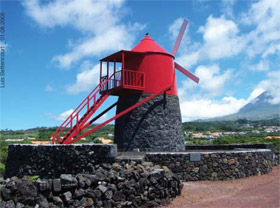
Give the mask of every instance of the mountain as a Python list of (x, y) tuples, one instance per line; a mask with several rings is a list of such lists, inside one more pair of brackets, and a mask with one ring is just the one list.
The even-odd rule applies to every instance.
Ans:
[(240, 109), (237, 113), (225, 116), (208, 119), (205, 121), (215, 121), (230, 120), (234, 120), (241, 119), (245, 118), (249, 120), (264, 120), (268, 119), (279, 118), (280, 116), (280, 104), (272, 104), (269, 102), (273, 97), (266, 91), (260, 95)]

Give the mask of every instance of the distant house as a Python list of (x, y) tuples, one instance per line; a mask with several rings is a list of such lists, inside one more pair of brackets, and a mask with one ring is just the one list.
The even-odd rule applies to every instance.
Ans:
[(40, 145), (44, 145), (49, 144), (51, 143), (48, 141), (32, 141), (32, 144)]
[(111, 133), (107, 134), (108, 137), (112, 137), (115, 136)]
[(19, 138), (17, 139), (6, 139), (5, 142), (17, 142), (24, 141), (24, 139), (23, 138)]
[(254, 126), (250, 124), (246, 124), (242, 127), (247, 128), (254, 128)]
[(101, 138), (100, 140), (103, 144), (107, 144), (112, 143), (112, 140), (108, 139)]
[(273, 133), (275, 131), (271, 128), (267, 128), (263, 130), (265, 131), (263, 132), (269, 133)]
[(205, 138), (208, 136), (203, 134), (204, 133), (193, 133), (192, 136), (192, 138)]
[(265, 139), (280, 139), (280, 136), (266, 136)]
[(222, 133), (220, 132), (214, 132), (209, 134), (211, 135), (209, 136), (216, 137), (221, 137), (222, 135)]
[(98, 140), (104, 144), (107, 144), (112, 143), (112, 140), (103, 138), (104, 137), (98, 137), (94, 138), (94, 141)]

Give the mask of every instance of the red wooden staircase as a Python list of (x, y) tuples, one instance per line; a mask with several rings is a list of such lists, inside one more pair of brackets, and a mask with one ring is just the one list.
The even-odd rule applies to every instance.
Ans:
[[(110, 95), (104, 93), (100, 94), (101, 89), (105, 86), (112, 77), (113, 75), (111, 77), (105, 80), (104, 80), (98, 85), (94, 89), (71, 114), (54, 133), (53, 133), (51, 137), (52, 141), (53, 144), (57, 143), (62, 144), (66, 144), (70, 142), (77, 135), (91, 123), (89, 120), (91, 117), (98, 109), (104, 102), (108, 97)], [(67, 132), (65, 135), (65, 131)]]
[[(169, 90), (174, 82), (175, 72), (173, 78), (173, 83), (171, 83), (166, 87), (157, 91), (146, 98), (124, 110), (113, 117), (89, 130), (85, 132), (82, 131), (99, 118), (114, 107), (117, 103), (117, 102), (113, 104), (106, 109), (98, 115), (91, 119), (92, 116), (110, 95), (110, 89), (119, 88), (119, 83), (112, 79), (114, 77), (116, 72), (110, 76), (104, 77), (94, 90), (84, 99), (82, 103), (81, 103), (52, 135), (51, 138), (53, 144), (71, 144), (92, 133), (107, 124), (129, 112), (146, 102), (147, 102), (155, 97), (160, 94), (162, 94)], [(143, 76), (142, 81), (140, 85), (144, 87), (144, 75), (140, 75)], [(129, 82), (125, 79), (121, 79), (120, 82)], [(131, 89), (133, 89), (135, 85), (131, 84)], [(113, 80), (115, 84), (109, 84)], [(139, 79), (134, 80), (138, 80), (136, 84), (138, 83)], [(130, 77), (126, 79), (132, 79)], [(126, 72), (125, 70), (122, 71)]]

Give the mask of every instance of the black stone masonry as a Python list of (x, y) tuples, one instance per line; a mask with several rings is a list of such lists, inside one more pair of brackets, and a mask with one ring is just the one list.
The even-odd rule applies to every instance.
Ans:
[(49, 178), (58, 177), (62, 174), (66, 173), (67, 174), (90, 173), (94, 170), (93, 166), (105, 163), (113, 163), (117, 154), (117, 149), (116, 145), (110, 144), (86, 144), (64, 145), (43, 145), (21, 144), (13, 144), (9, 146), (5, 174), (4, 178), (7, 178), (15, 176), (19, 177), (37, 175), (43, 178)]
[[(115, 125), (115, 134), (114, 143), (118, 145), (118, 150), (123, 151), (130, 151), (134, 149), (138, 149), (141, 151), (184, 151), (185, 149), (182, 129), (181, 114), (179, 104), (179, 100), (177, 96), (164, 94), (165, 95), (159, 95), (116, 120)], [(127, 95), (119, 96), (116, 114), (126, 109), (136, 103), (149, 96), (144, 94), (138, 94), (136, 95)]]

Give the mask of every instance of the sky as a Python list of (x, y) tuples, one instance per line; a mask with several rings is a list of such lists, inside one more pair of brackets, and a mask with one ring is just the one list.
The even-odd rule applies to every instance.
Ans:
[[(11, 1), (3, 0), (1, 4), (1, 10), (5, 16), (5, 39), (0, 46), (5, 48), (5, 87), (0, 89), (0, 129), (24, 129), (42, 126), (50, 127), (60, 125), (65, 119), (99, 82), (99, 59), (123, 49), (130, 50), (143, 38), (146, 32), (167, 51), (171, 51), (183, 20), (187, 19), (189, 23), (176, 57), (177, 62), (200, 78), (199, 85), (193, 82), (179, 72), (176, 74), (182, 118), (183, 121), (188, 121), (226, 115), (234, 113), (263, 92), (268, 91), (274, 98), (268, 101), (275, 104), (280, 104), (280, 58), (280, 0), (263, 0), (257, 1), (229, 0), (213, 1), (209, 0), (166, 1), (156, 0), (152, 1), (130, 0), (57, 0), (47, 1), (33, 0)], [(102, 117), (98, 122), (111, 118), (115, 114), (115, 110), (111, 110)], [(117, 97), (110, 97), (99, 111), (103, 110), (115, 101)]]

